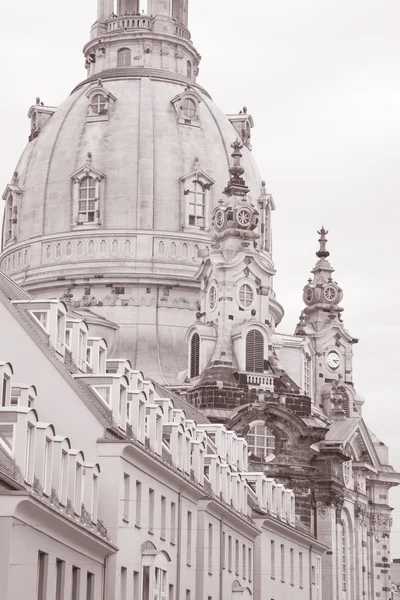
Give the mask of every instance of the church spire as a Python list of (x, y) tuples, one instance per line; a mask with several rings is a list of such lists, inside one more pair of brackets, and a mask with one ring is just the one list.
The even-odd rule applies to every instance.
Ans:
[(332, 276), (335, 271), (328, 260), (330, 253), (327, 249), (327, 236), (329, 232), (322, 226), (318, 232), (319, 236), (319, 248), (316, 254), (318, 260), (312, 272), (314, 278), (310, 278), (303, 290), (303, 300), (307, 307), (302, 312), (296, 333), (303, 334), (305, 322), (312, 322), (317, 329), (325, 323), (337, 320), (341, 321), (340, 313), (344, 310), (339, 305), (343, 298), (343, 292), (338, 283), (334, 281)]
[(98, 0), (97, 19), (91, 30), (91, 40), (84, 48), (88, 76), (100, 76), (104, 79), (114, 77), (118, 73), (118, 77), (133, 75), (136, 70), (145, 75), (144, 69), (152, 70), (152, 76), (156, 76), (157, 71), (170, 73), (179, 81), (195, 83), (199, 68), (200, 56), (191, 42), (191, 36), (188, 26), (188, 0)]

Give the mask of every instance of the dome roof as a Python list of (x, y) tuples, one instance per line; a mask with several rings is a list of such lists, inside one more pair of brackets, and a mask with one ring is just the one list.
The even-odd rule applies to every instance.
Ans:
[[(103, 181), (100, 222), (95, 232), (123, 230), (126, 235), (139, 230), (175, 232), (182, 235), (186, 219), (183, 213), (181, 181), (198, 169), (212, 182), (210, 215), (228, 181), (232, 150), (230, 146), (239, 133), (228, 117), (217, 108), (206, 92), (195, 84), (188, 91), (199, 99), (197, 123), (193, 126), (182, 123), (172, 101), (187, 92), (187, 83), (148, 76), (117, 75), (113, 72), (113, 77), (102, 81), (103, 90), (113, 99), (107, 120), (88, 120), (88, 107), (90, 103), (90, 91), (98, 87), (97, 80), (87, 81), (77, 87), (69, 97), (47, 120), (37, 136), (28, 144), (17, 166), (19, 188), (21, 192), (18, 213), (18, 222), (14, 240), (19, 246), (29, 240), (73, 232), (75, 236), (92, 236), (84, 226), (77, 230), (74, 212), (73, 185), (74, 175), (89, 162), (95, 173), (99, 173)], [(261, 180), (250, 150), (243, 148), (246, 183), (250, 189), (249, 199), (255, 201), (260, 194)], [(208, 240), (208, 224), (204, 230), (187, 230), (183, 237)], [(41, 252), (30, 252), (30, 268), (40, 267)], [(6, 245), (7, 255), (13, 246)], [(54, 256), (57, 265), (60, 257)]]

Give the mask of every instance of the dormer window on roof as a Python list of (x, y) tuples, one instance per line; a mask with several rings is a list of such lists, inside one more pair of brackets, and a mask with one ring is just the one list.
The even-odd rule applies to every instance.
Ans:
[[(188, 85), (184, 92), (178, 95), (171, 101), (175, 109), (179, 124), (200, 127), (200, 122), (199, 107), (201, 100), (200, 96)], [(191, 78), (192, 68), (190, 61), (188, 61), (187, 70), (187, 76)]]
[(93, 86), (92, 85), (85, 96), (89, 99), (87, 118), (87, 122), (91, 122), (108, 121), (112, 106), (116, 100), (116, 97), (104, 87), (101, 78)]

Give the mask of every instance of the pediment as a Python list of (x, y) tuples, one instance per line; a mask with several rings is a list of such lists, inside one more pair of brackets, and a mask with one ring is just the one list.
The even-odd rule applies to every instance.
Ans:
[(87, 162), (70, 176), (70, 178), (74, 180), (79, 180), (84, 177), (89, 176), (100, 181), (106, 177), (105, 174), (92, 167), (92, 165)]

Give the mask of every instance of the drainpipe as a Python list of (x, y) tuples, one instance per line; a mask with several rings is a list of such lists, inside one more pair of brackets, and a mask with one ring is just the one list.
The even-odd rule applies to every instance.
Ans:
[(221, 517), (220, 522), (220, 578), (219, 576), (220, 582), (219, 581), (220, 587), (220, 592), (219, 596), (220, 600), (223, 600), (224, 596), (223, 595), (223, 565), (224, 557), (223, 536), (223, 517)]
[(103, 585), (102, 600), (107, 600), (106, 588), (107, 584), (107, 578), (108, 562), (110, 557), (114, 553), (110, 552), (104, 559), (103, 566)]
[(177, 548), (177, 557), (176, 580), (176, 600), (180, 600), (180, 589), (181, 567), (181, 547), (182, 521), (181, 516), (182, 494), (181, 487), (178, 493), (178, 525)]
[(313, 600), (312, 585), (312, 545), (311, 543), (309, 550), (309, 596), (310, 600)]

